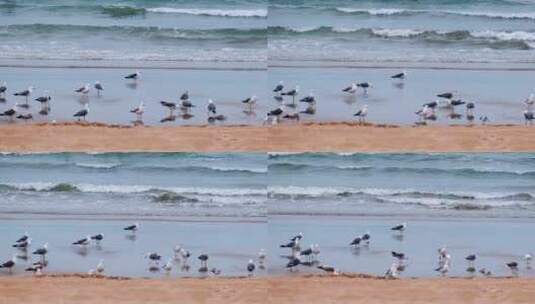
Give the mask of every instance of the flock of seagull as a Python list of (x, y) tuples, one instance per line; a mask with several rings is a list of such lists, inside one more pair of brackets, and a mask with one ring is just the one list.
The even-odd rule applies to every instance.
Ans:
[[(300, 232), (278, 247), (291, 250), (288, 255), (281, 255), (282, 258), (289, 259), (285, 267), (288, 271), (293, 272), (300, 267), (314, 267), (325, 272), (336, 275), (340, 272), (333, 266), (319, 263), (320, 248), (318, 244), (312, 244), (306, 249), (302, 248), (303, 233)], [(153, 272), (158, 272), (162, 269), (168, 276), (175, 266), (183, 271), (189, 271), (190, 267), (188, 260), (192, 257), (192, 253), (180, 245), (173, 247), (173, 253), (164, 264), (159, 264), (163, 259), (162, 255), (156, 252), (149, 252), (144, 256), (148, 261), (148, 271)], [(12, 259), (0, 264), (0, 268), (12, 273), (18, 259), (28, 260), (28, 251), (32, 244), (32, 240), (27, 232), (23, 236), (16, 240), (12, 246), (20, 252), (13, 255)], [(385, 278), (398, 278), (407, 267), (408, 256), (404, 252), (391, 251), (393, 262), (384, 274)], [(49, 253), (47, 242), (41, 247), (34, 250), (32, 254), (41, 257), (24, 270), (36, 274), (41, 276), (48, 265), (47, 257)], [(446, 276), (450, 270), (451, 264), (451, 255), (445, 246), (444, 246), (438, 249), (438, 262), (434, 270), (442, 276)], [(244, 269), (251, 277), (257, 268), (262, 270), (266, 269), (266, 261), (267, 255), (265, 250), (261, 249), (257, 254), (256, 261), (249, 259)], [(489, 269), (485, 268), (476, 269), (477, 254), (473, 253), (465, 257), (467, 264), (466, 272), (474, 275), (477, 271), (485, 277), (494, 275)], [(85, 249), (94, 242), (99, 246), (104, 239), (104, 234), (100, 233), (93, 235), (89, 235), (73, 242), (71, 246), (79, 246)], [(206, 274), (221, 275), (221, 269), (208, 266), (209, 254), (203, 253), (197, 256), (200, 264), (199, 273)], [(353, 249), (358, 249), (362, 246), (369, 247), (373, 236), (367, 232), (356, 237), (347, 245)], [(101, 259), (94, 269), (89, 270), (88, 275), (101, 275), (105, 274), (104, 260)], [(122, 228), (128, 232), (130, 238), (135, 239), (135, 234), (140, 228), (139, 222)], [(407, 223), (402, 223), (389, 228), (392, 232), (403, 236), (407, 228)], [(515, 261), (510, 261), (505, 264), (511, 271), (514, 276), (518, 276), (519, 262)], [(527, 269), (531, 268), (532, 255), (528, 253), (523, 258)]]
[[(269, 111), (264, 120), (264, 124), (276, 124), (284, 120), (299, 121), (301, 115), (316, 115), (316, 98), (312, 92), (303, 98), (299, 98), (299, 85), (286, 91), (282, 80), (278, 85), (273, 89), (274, 99), (280, 103), (279, 107)], [(476, 118), (474, 112), (476, 106), (474, 102), (467, 102), (459, 98), (452, 92), (447, 92), (436, 95), (439, 99), (424, 104), (415, 113), (417, 117), (416, 125), (426, 125), (428, 121), (434, 121), (438, 119), (437, 108), (447, 109), (449, 119), (459, 119), (463, 116), (455, 110), (460, 106), (465, 106), (465, 116), (468, 123), (472, 124)], [(192, 109), (196, 107), (190, 99), (189, 92), (187, 91), (181, 94), (178, 101), (160, 101), (160, 105), (168, 109), (168, 115), (161, 119), (161, 123), (173, 121), (177, 118), (175, 111), (180, 110), (180, 118), (185, 119), (193, 118)], [(7, 116), (11, 120), (17, 119), (26, 121), (33, 119), (33, 114), (18, 109), (20, 108), (27, 110), (30, 106), (28, 102), (34, 90), (32, 85), (25, 90), (12, 94), (25, 98), (25, 102), (20, 104), (16, 102), (13, 107), (0, 113), (0, 116)], [(368, 91), (373, 87), (371, 83), (355, 81), (341, 90), (345, 94), (355, 95), (361, 89), (364, 95), (368, 95)], [(209, 99), (206, 108), (208, 122), (213, 123), (219, 121), (225, 121), (227, 117), (217, 111), (217, 106), (213, 100)], [(523, 115), (526, 124), (532, 124), (535, 119), (534, 111), (535, 95), (531, 94), (524, 102), (525, 108)], [(43, 95), (34, 99), (41, 104), (38, 114), (43, 115), (48, 115), (51, 109), (50, 105), (51, 97), (46, 90)], [(143, 115), (145, 111), (145, 105), (143, 101), (137, 106), (129, 111), (137, 116), (133, 124), (143, 124)], [(240, 101), (247, 108), (243, 111), (247, 114), (252, 114), (258, 98), (254, 95)], [(365, 122), (368, 115), (368, 105), (365, 105), (352, 115), (361, 123)], [(82, 109), (73, 114), (76, 119), (85, 121), (89, 113), (89, 102), (87, 102)], [(91, 84), (87, 83), (74, 91), (85, 96), (92, 90)], [(390, 78), (402, 84), (408, 76), (406, 71), (391, 76)], [(141, 73), (137, 71), (123, 77), (137, 83), (141, 78)], [(5, 81), (0, 88), (0, 102), (6, 102), (7, 85)], [(104, 89), (103, 85), (97, 80), (93, 86), (99, 97)], [(301, 112), (297, 110), (296, 100), (307, 105)], [(490, 120), (487, 116), (480, 116), (479, 119), (483, 125)], [(285, 102), (285, 98), (291, 98), (291, 102)]]
[[(19, 260), (27, 261), (29, 252), (33, 255), (39, 257), (37, 261), (31, 263), (31, 265), (25, 268), (25, 272), (32, 272), (38, 276), (42, 275), (48, 264), (48, 257), (50, 253), (48, 247), (48, 243), (32, 251), (29, 250), (32, 244), (32, 239), (26, 231), (23, 236), (16, 240), (12, 247), (17, 249), (20, 252), (13, 254), (11, 259), (0, 264), (0, 269), (6, 269), (11, 275)], [(158, 272), (162, 269), (168, 276), (175, 266), (183, 271), (190, 271), (189, 259), (192, 257), (192, 253), (180, 245), (173, 247), (173, 254), (165, 263), (161, 264), (163, 256), (156, 252), (149, 252), (144, 256), (148, 261), (148, 271), (153, 272)], [(256, 262), (250, 258), (244, 268), (250, 277), (253, 275), (256, 269), (264, 270), (267, 256), (265, 250), (261, 249), (258, 253)], [(93, 242), (99, 247), (104, 239), (104, 234), (101, 233), (93, 235), (89, 235), (76, 241), (72, 242), (71, 246), (78, 246), (82, 249), (87, 249)], [(209, 254), (203, 253), (197, 257), (200, 263), (199, 273), (206, 274), (220, 275), (222, 271), (215, 267), (208, 268)], [(137, 232), (141, 227), (139, 223), (135, 223), (122, 229), (128, 233), (128, 238), (134, 240)], [(88, 275), (105, 275), (105, 269), (104, 260), (102, 258), (94, 269), (88, 271)]]
[[(324, 264), (320, 264), (318, 257), (320, 250), (318, 244), (313, 244), (308, 248), (302, 251), (301, 242), (304, 234), (300, 233), (290, 238), (289, 242), (280, 245), (279, 248), (288, 248), (290, 251), (289, 255), (280, 256), (289, 260), (285, 267), (290, 271), (294, 271), (298, 266), (313, 267), (335, 275), (339, 273), (338, 269), (333, 266)], [(390, 279), (398, 278), (402, 272), (406, 270), (408, 257), (405, 253), (396, 251), (391, 251), (391, 255), (393, 259), (391, 266), (385, 272), (384, 277)], [(446, 247), (444, 246), (438, 249), (438, 259), (437, 266), (433, 269), (440, 275), (445, 277), (450, 270), (451, 260), (451, 255)], [(478, 257), (474, 252), (465, 257), (468, 266), (465, 270), (470, 274), (475, 274), (477, 271), (484, 276), (488, 277), (493, 275), (491, 271), (487, 268), (481, 268), (478, 270), (475, 265)], [(372, 238), (370, 233), (368, 232), (357, 236), (348, 244), (352, 249), (358, 249), (362, 246), (369, 247)], [(505, 264), (511, 271), (514, 276), (518, 276), (519, 266), (519, 262), (515, 261), (510, 261)], [(403, 234), (407, 227), (407, 223), (402, 223), (389, 228), (394, 233)], [(522, 256), (529, 270), (533, 256), (529, 253)]]
[[(299, 94), (299, 84), (289, 91), (284, 91), (284, 84), (282, 80), (273, 90), (275, 100), (281, 102), (280, 107), (269, 112), (264, 123), (269, 123), (276, 124), (282, 120), (299, 120), (301, 114), (307, 114), (312, 115), (316, 113), (316, 100), (313, 92), (303, 98), (299, 99), (299, 101), (307, 104), (306, 109), (300, 112), (288, 110), (288, 108), (296, 108), (296, 99)], [(466, 107), (465, 114), (468, 123), (472, 124), (475, 119), (475, 102), (467, 102), (455, 96), (454, 92), (447, 92), (436, 95), (439, 99), (423, 104), (421, 108), (416, 111), (417, 118), (416, 125), (426, 125), (428, 121), (434, 121), (438, 119), (437, 108), (441, 108), (447, 110), (447, 116), (451, 119), (461, 119), (463, 115), (456, 112), (456, 108), (463, 105)], [(374, 86), (369, 82), (361, 82), (355, 81), (348, 86), (342, 89), (342, 93), (353, 95), (362, 89), (362, 93), (367, 96), (369, 90)], [(523, 114), (526, 124), (532, 124), (535, 118), (534, 113), (535, 95), (533, 93), (524, 101), (525, 107)], [(357, 118), (360, 123), (365, 122), (368, 115), (368, 105), (365, 105), (352, 115)], [(389, 77), (402, 86), (407, 76), (407, 72), (404, 71), (393, 75)], [(490, 119), (486, 116), (480, 116), (479, 118), (482, 124), (486, 124)], [(292, 103), (283, 103), (286, 96), (292, 97)]]

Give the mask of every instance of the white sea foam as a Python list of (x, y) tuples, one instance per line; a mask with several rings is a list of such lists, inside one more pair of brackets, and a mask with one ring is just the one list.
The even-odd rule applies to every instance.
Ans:
[(173, 13), (178, 14), (201, 15), (210, 16), (233, 17), (260, 17), (264, 18), (267, 17), (267, 10), (263, 9), (235, 9), (231, 10), (217, 9), (198, 9), (192, 8), (188, 9), (180, 8), (158, 7), (156, 8), (148, 8), (147, 11), (155, 13)]

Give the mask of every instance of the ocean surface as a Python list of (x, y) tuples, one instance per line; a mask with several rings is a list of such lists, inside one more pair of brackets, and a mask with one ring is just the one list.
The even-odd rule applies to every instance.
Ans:
[(485, 0), (481, 1), (435, 0), (414, 1), (402, 0), (383, 0), (327, 1), (311, 0), (303, 1), (274, 0), (269, 2), (268, 32), (269, 59), (279, 61), (370, 62), (395, 62), (435, 64), (439, 63), (472, 62), (514, 62), (533, 63), (535, 59), (535, 5), (534, 1), (512, 0)]
[(214, 61), (261, 62), (267, 59), (266, 40), (266, 23), (267, 9), (264, 1), (247, 0), (199, 1), (131, 0), (121, 1), (99, 0), (94, 1), (66, 0), (40, 1), (36, 0), (14, 1), (0, 1), (0, 37), (2, 41), (0, 48), (0, 60), (65, 60), (82, 61), (88, 64), (95, 61), (126, 61), (134, 65), (140, 62)]

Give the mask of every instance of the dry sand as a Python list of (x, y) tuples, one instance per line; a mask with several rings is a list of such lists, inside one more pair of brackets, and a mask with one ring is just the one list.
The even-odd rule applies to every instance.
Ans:
[(94, 151), (260, 151), (297, 151), (395, 152), (412, 151), (443, 152), (484, 151), (506, 152), (515, 151), (535, 151), (535, 128), (518, 125), (456, 126), (419, 126), (362, 125), (341, 122), (339, 123), (312, 123), (271, 126), (247, 126), (243, 125), (223, 126), (174, 126), (134, 127), (94, 123), (82, 125), (73, 123), (49, 124), (8, 124), (0, 126), (0, 151), (9, 152)]
[(313, 275), (285, 277), (255, 278), (213, 278), (201, 279), (197, 278), (147, 279), (88, 278), (83, 276), (61, 276), (34, 278), (30, 277), (0, 278), (0, 304), (24, 303), (29, 304), (68, 303), (96, 303), (100, 304), (113, 303), (193, 303), (245, 303), (249, 304), (262, 303), (278, 304), (291, 303), (323, 304), (332, 303), (428, 303), (441, 304), (478, 303), (485, 304), (532, 303), (535, 298), (535, 279), (521, 278), (443, 278), (387, 280), (358, 275), (324, 276)]

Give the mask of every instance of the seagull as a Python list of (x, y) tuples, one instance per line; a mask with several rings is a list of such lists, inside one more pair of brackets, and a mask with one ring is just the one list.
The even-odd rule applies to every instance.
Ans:
[(51, 100), (51, 96), (47, 94), (47, 91), (45, 91), (45, 95), (43, 96), (41, 96), (35, 99), (35, 100), (39, 102), (43, 105), (45, 105)]
[(327, 265), (320, 265), (318, 266), (317, 267), (317, 268), (322, 270), (328, 273), (334, 274), (334, 275), (338, 274), (338, 272), (334, 267)]
[(103, 91), (104, 90), (103, 87), (99, 81), (96, 81), (94, 85), (94, 87), (97, 91), (97, 95), (100, 96), (100, 91)]
[(296, 257), (294, 257), (287, 263), (286, 268), (289, 269), (291, 271), (301, 263), (300, 259)]
[(303, 238), (303, 234), (304, 233), (300, 232), (298, 234), (294, 236), (290, 239), (291, 241), (300, 240)]
[(527, 110), (530, 110), (533, 106), (535, 103), (535, 94), (530, 94), (530, 96), (523, 102), (526, 104)]
[(168, 259), (167, 263), (161, 267), (163, 268), (161, 269), (164, 269), (168, 275), (170, 273), (173, 267), (173, 264), (172, 259)]
[(144, 112), (144, 102), (140, 102), (140, 104), (135, 108), (129, 111), (132, 113), (135, 113), (137, 118), (137, 121), (142, 121), (142, 116)]
[(218, 269), (214, 267), (214, 268), (211, 269), (210, 272), (217, 276), (218, 275), (222, 274), (221, 273), (221, 269)]
[(275, 121), (278, 121), (280, 117), (284, 112), (284, 108), (285, 107), (281, 106), (279, 108), (272, 110), (266, 115), (269, 117), (275, 117)]
[(491, 271), (486, 269), (487, 268), (483, 268), (479, 270), (480, 273), (485, 276), (491, 276), (492, 274), (492, 272)]
[(306, 256), (309, 260), (309, 262), (313, 254), (314, 245), (311, 245), (309, 248), (304, 250), (299, 253), (300, 256)]
[(26, 250), (31, 244), (31, 238), (29, 238), (24, 241), (18, 242), (17, 242), (11, 246), (22, 250)]
[(91, 240), (95, 240), (97, 243), (98, 245), (104, 238), (104, 234), (101, 233), (91, 236)]
[(0, 116), (7, 116), (11, 119), (9, 120), (13, 120), (14, 115), (17, 113), (18, 103), (15, 103), (15, 104), (12, 108), (1, 113), (0, 112)]
[(399, 265), (395, 262), (393, 262), (388, 270), (387, 270), (385, 274), (385, 278), (392, 279), (394, 279), (398, 277), (399, 276), (399, 272), (398, 268)]
[(180, 96), (180, 100), (182, 101), (186, 100), (189, 100), (189, 93), (190, 92), (186, 91)]
[(209, 98), (207, 107), (208, 115), (209, 116), (211, 116), (212, 113), (214, 115), (217, 114), (216, 112), (216, 108), (215, 104), (214, 104), (212, 99), (210, 99)]
[(311, 91), (309, 94), (309, 95), (301, 99), (300, 98), (300, 102), (304, 102), (310, 104), (312, 104), (316, 102), (314, 95)]
[(46, 243), (40, 248), (36, 249), (33, 253), (35, 255), (39, 255), (41, 256), (43, 261), (44, 261), (48, 252), (48, 243)]
[(295, 239), (285, 244), (280, 245), (280, 248), (291, 248), (293, 250), (298, 250), (295, 248), (299, 248), (299, 239)]
[(173, 102), (161, 101), (160, 100), (160, 104), (163, 106), (168, 108), (170, 112), (169, 116), (173, 116), (173, 113), (176, 108), (176, 103)]
[(316, 260), (317, 260), (317, 257), (320, 253), (319, 245), (317, 244), (313, 244), (311, 250), (312, 248), (313, 259)]
[(282, 92), (281, 95), (284, 96), (291, 96), (292, 98), (292, 105), (295, 105), (295, 98), (299, 93), (299, 85), (296, 85), (294, 89), (291, 90), (286, 92)]
[(89, 235), (87, 236), (86, 237), (72, 243), (72, 245), (80, 245), (85, 246), (90, 244), (91, 240), (91, 236)]
[(446, 262), (441, 265), (437, 268), (434, 270), (441, 273), (441, 275), (445, 276), (449, 270), (449, 260), (446, 261)]
[(486, 124), (489, 120), (490, 119), (486, 116), (482, 116), (479, 118), (482, 123), (482, 125), (486, 125)]
[(362, 88), (364, 92), (364, 94), (367, 94), (367, 90), (372, 87), (372, 84), (368, 82), (364, 82), (362, 83), (357, 83), (356, 86)]
[(467, 103), (465, 102), (460, 99), (457, 100), (449, 99), (447, 105), (447, 107), (453, 108), (453, 107), (465, 104)]
[(518, 270), (518, 263), (515, 261), (511, 262), (506, 263), (507, 267), (511, 270), (514, 275), (516, 275)]
[(263, 266), (265, 262), (266, 258), (266, 253), (264, 249), (261, 249), (258, 254), (258, 264), (261, 266)]
[(391, 76), (392, 79), (398, 79), (403, 80), (405, 79), (407, 75), (406, 71), (402, 71), (401, 73), (397, 73), (397, 74)]
[(11, 259), (1, 264), (0, 263), (0, 268), (6, 268), (11, 273), (13, 268), (16, 264), (16, 255), (13, 255)]
[(368, 112), (368, 105), (363, 105), (365, 106), (352, 116), (360, 117), (359, 118), (359, 123), (365, 122), (366, 117)]
[(75, 92), (84, 94), (88, 94), (90, 91), (90, 87), (89, 83), (86, 83), (85, 85), (75, 90)]
[(5, 81), (3, 81), (2, 85), (0, 87), (0, 94), (1, 96), (5, 96), (5, 94), (7, 90), (7, 82)]
[(405, 259), (405, 254), (403, 253), (398, 252), (394, 251), (391, 252), (391, 253), (393, 257), (399, 260), (401, 260)]
[(529, 254), (525, 254), (524, 257), (523, 257), (526, 263), (526, 265), (529, 269), (531, 262), (532, 258), (533, 259), (532, 255), (528, 253)]
[(465, 257), (465, 258), (471, 265), (474, 261), (475, 263), (475, 261), (477, 258), (476, 254), (471, 254)]
[(252, 111), (252, 109), (256, 103), (257, 102), (257, 98), (254, 94), (253, 96), (247, 98), (241, 101), (244, 104), (248, 105), (249, 109), (249, 111)]
[(141, 78), (141, 74), (140, 71), (135, 71), (137, 72), (128, 75), (123, 78), (128, 79), (132, 79), (137, 81), (137, 80)]
[(256, 267), (252, 259), (251, 258), (248, 262), (247, 266), (247, 270), (250, 276), (251, 276), (254, 271)]
[(405, 231), (405, 230), (407, 226), (407, 224), (406, 223), (402, 223), (400, 224), (395, 226), (390, 229), (393, 231), (397, 231), (401, 232)]
[(370, 244), (369, 243), (371, 239), (371, 236), (369, 232), (367, 232), (363, 234), (361, 238), (361, 240), (366, 242), (366, 244)]
[(207, 263), (209, 256), (206, 254), (202, 254), (198, 256), (198, 258), (201, 262), (201, 268), (207, 268)]
[(145, 258), (149, 258), (150, 262), (155, 262), (157, 265), (161, 259), (161, 255), (160, 255), (155, 252), (148, 252), (145, 256)]
[(29, 86), (27, 89), (19, 92), (14, 93), (13, 95), (16, 96), (24, 96), (26, 99), (26, 106), (28, 102), (28, 98), (32, 93), (34, 89), (34, 87), (33, 86)]
[(449, 92), (444, 93), (438, 94), (436, 96), (440, 98), (451, 99), (453, 98), (453, 93)]
[(26, 121), (29, 120), (33, 119), (33, 115), (31, 113), (28, 113), (24, 114), (20, 114), (16, 116), (17, 119), (21, 119)]
[(353, 94), (357, 91), (357, 87), (356, 83), (357, 82), (353, 83), (347, 87), (342, 90), (343, 92), (347, 92), (348, 93)]
[(472, 102), (470, 102), (466, 104), (466, 117), (469, 122), (472, 122), (475, 118), (473, 111), (475, 108), (475, 104)]
[(353, 241), (348, 245), (356, 247), (360, 245), (360, 243), (362, 240), (361, 236), (357, 236), (357, 237), (353, 239)]
[(526, 110), (522, 113), (524, 114), (525, 122), (526, 125), (530, 124), (531, 126), (533, 123), (534, 118), (535, 120), (534, 112)]
[(100, 259), (99, 262), (96, 267), (96, 271), (99, 275), (100, 274), (104, 273), (105, 268), (104, 267), (104, 263), (103, 259)]
[(186, 112), (188, 112), (189, 109), (195, 107), (189, 100), (181, 100), (180, 106), (181, 110), (182, 110)]
[(73, 117), (78, 117), (78, 120), (79, 122), (82, 117), (85, 122), (86, 118), (87, 114), (88, 116), (89, 110), (89, 105), (87, 102), (84, 107), (84, 109), (80, 110), (73, 115)]
[(437, 107), (439, 103), (437, 99), (436, 101), (425, 103), (423, 106), (425, 107), (426, 106), (430, 108), (434, 108), (433, 109)]
[(192, 254), (188, 251), (182, 248), (180, 253), (182, 258), (183, 264), (187, 264), (187, 261), (188, 259), (191, 255)]
[(21, 237), (15, 242), (17, 243), (24, 242), (28, 240), (29, 239), (29, 235), (28, 232), (25, 232), (22, 237)]
[(283, 81), (281, 80), (278, 85), (274, 88), (273, 92), (278, 93), (280, 94), (284, 88)]
[(140, 224), (139, 223), (135, 223), (133, 224), (123, 228), (123, 230), (128, 231), (130, 231), (134, 233), (140, 228)]

